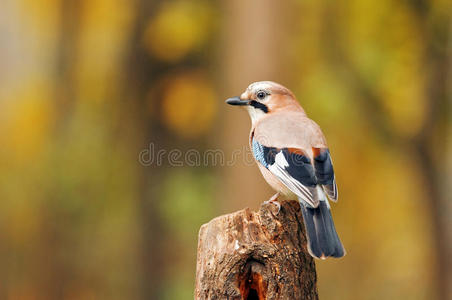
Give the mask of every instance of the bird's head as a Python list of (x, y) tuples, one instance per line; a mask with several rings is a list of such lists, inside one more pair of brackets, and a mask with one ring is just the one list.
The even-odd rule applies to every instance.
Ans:
[(295, 111), (304, 112), (303, 110), (296, 100), (294, 95), (290, 90), (279, 84), (269, 81), (254, 82), (239, 96), (233, 97), (226, 100), (226, 104), (244, 106), (248, 111), (253, 123), (258, 121), (269, 114), (282, 111)]

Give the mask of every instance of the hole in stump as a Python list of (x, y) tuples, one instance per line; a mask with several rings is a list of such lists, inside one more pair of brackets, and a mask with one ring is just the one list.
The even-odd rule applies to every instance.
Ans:
[(259, 297), (257, 291), (254, 289), (250, 289), (249, 292), (248, 296), (246, 300), (259, 300)]
[(267, 291), (267, 285), (263, 278), (262, 273), (264, 270), (264, 264), (252, 259), (247, 262), (243, 273), (239, 277), (239, 287), (243, 300), (265, 300)]

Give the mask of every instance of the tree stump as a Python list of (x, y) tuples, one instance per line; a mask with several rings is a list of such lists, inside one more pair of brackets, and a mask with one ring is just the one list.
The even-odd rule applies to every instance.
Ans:
[(316, 284), (316, 273), (314, 261), (307, 251), (306, 244), (305, 230), (299, 205), (296, 201), (286, 201), (281, 203), (280, 212), (274, 204), (262, 204), (258, 212), (252, 212), (248, 208), (234, 213), (217, 217), (201, 227), (199, 234), (195, 294), (196, 299), (318, 299)]

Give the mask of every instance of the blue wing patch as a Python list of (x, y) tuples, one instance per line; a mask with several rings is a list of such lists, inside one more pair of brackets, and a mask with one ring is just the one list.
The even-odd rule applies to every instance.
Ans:
[(275, 157), (279, 150), (277, 148), (273, 147), (267, 147), (261, 144), (255, 139), (253, 138), (252, 142), (253, 154), (257, 161), (258, 161), (267, 168), (275, 163)]
[(268, 168), (268, 164), (265, 159), (264, 154), (264, 146), (262, 145), (253, 138), (252, 141), (252, 148), (253, 154), (256, 160), (258, 161), (267, 168)]

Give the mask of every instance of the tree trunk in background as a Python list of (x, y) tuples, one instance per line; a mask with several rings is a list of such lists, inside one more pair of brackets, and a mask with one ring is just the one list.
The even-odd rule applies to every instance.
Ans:
[[(123, 93), (118, 98), (126, 102), (121, 112), (122, 118), (128, 121), (123, 124), (131, 124), (124, 130), (125, 138), (131, 140), (131, 132), (135, 133), (137, 160), (139, 152), (152, 141), (164, 146), (167, 139), (165, 131), (160, 128), (156, 128), (156, 121), (150, 119), (146, 109), (146, 96), (153, 81), (161, 75), (155, 66), (156, 62), (148, 54), (142, 43), (143, 36), (147, 24), (161, 2), (160, 0), (153, 1), (139, 0), (136, 3), (136, 14), (124, 65), (124, 82), (128, 82), (128, 86), (124, 88)], [(141, 230), (140, 235), (140, 253), (137, 259), (141, 268), (139, 287), (140, 299), (160, 299), (164, 278), (162, 274), (164, 269), (163, 262), (164, 252), (163, 248), (165, 233), (163, 224), (157, 208), (157, 200), (160, 196), (160, 189), (164, 176), (155, 172), (155, 166), (139, 166), (139, 179), (138, 183), (139, 195), (137, 206), (139, 210), (138, 221)]]
[[(224, 76), (221, 80), (221, 88), (220, 95), (225, 98), (241, 94), (250, 83), (263, 80), (279, 81), (283, 83), (288, 76), (284, 72), (284, 53), (290, 25), (286, 23), (288, 13), (290, 13), (289, 4), (284, 2), (252, 0), (248, 1), (228, 0), (222, 2), (223, 24), (223, 39), (220, 54)], [(242, 150), (237, 159), (231, 165), (223, 167), (224, 173), (222, 187), (228, 187), (220, 191), (219, 198), (225, 211), (255, 205), (270, 198), (273, 192), (266, 184), (256, 166), (249, 152), (247, 156), (243, 150), (249, 150), (248, 137), (251, 123), (245, 111), (224, 105), (220, 112), (224, 117), (224, 125), (221, 136), (221, 148), (225, 151), (226, 161), (230, 160), (233, 152)]]
[(314, 261), (306, 249), (306, 237), (299, 204), (294, 201), (282, 202), (280, 212), (274, 204), (262, 204), (258, 212), (252, 212), (248, 209), (243, 210), (216, 218), (201, 227), (199, 235), (195, 299), (318, 299), (316, 284), (316, 273)]
[(58, 124), (56, 127), (59, 133), (64, 132), (72, 110), (75, 105), (76, 99), (74, 76), (74, 71), (77, 60), (77, 48), (80, 28), (82, 7), (79, 1), (69, 0), (65, 0), (61, 2), (58, 41), (58, 46), (56, 58), (55, 91), (58, 114), (56, 114)]
[[(420, 34), (425, 46), (423, 63), (425, 72), (426, 87), (425, 96), (428, 100), (427, 115), (422, 128), (412, 143), (413, 148), (421, 171), (427, 193), (430, 199), (433, 228), (433, 234), (435, 239), (437, 266), (438, 271), (436, 280), (438, 289), (437, 291), (439, 299), (452, 299), (452, 261), (450, 257), (452, 249), (452, 231), (450, 195), (443, 192), (443, 186), (448, 186), (446, 176), (448, 171), (445, 160), (434, 160), (439, 156), (447, 156), (447, 133), (448, 116), (444, 113), (450, 103), (450, 84), (450, 50), (450, 39), (452, 31), (447, 29), (443, 32), (439, 32), (437, 28), (450, 28), (451, 23), (447, 17), (433, 19), (431, 14), (432, 4), (426, 0), (412, 2), (412, 8), (416, 13), (420, 27)], [(446, 139), (440, 139), (436, 140), (433, 133), (439, 130)]]

